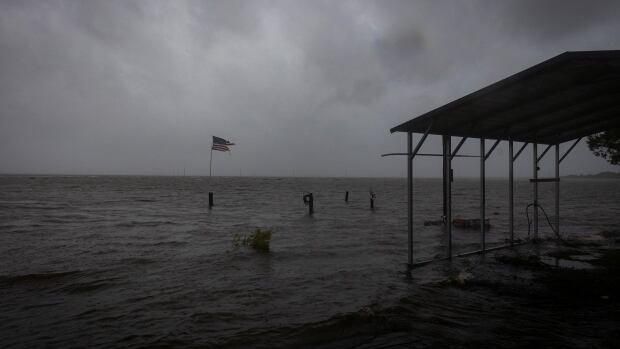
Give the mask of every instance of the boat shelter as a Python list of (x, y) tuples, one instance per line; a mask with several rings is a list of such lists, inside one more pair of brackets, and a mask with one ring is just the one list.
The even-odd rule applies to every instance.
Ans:
[[(553, 229), (558, 235), (560, 228), (560, 164), (583, 137), (620, 127), (620, 50), (566, 52), (467, 95), (392, 128), (390, 132), (402, 132), (407, 134), (407, 152), (381, 155), (405, 155), (407, 160), (408, 267), (428, 262), (413, 262), (413, 159), (417, 156), (441, 156), (443, 160), (443, 220), (447, 235), (447, 259), (452, 258), (452, 198), (451, 179), (453, 158), (463, 156), (480, 158), (480, 250), (460, 254), (484, 253), (492, 249), (486, 247), (485, 206), (485, 163), (500, 142), (508, 142), (508, 224), (510, 243), (493, 249), (514, 245), (514, 180), (513, 173), (515, 160), (530, 145), (532, 153), (532, 200), (534, 208), (533, 221), (533, 238), (538, 239), (538, 182), (553, 182), (555, 186)], [(538, 178), (539, 162), (552, 148), (555, 154), (555, 176), (550, 178)], [(418, 152), (429, 134), (442, 136), (442, 153), (424, 154)], [(480, 143), (479, 155), (460, 155), (459, 150), (467, 139), (477, 139)], [(422, 135), (414, 148), (413, 139), (414, 132)], [(461, 137), (456, 146), (452, 146), (452, 137)], [(515, 151), (513, 142), (521, 142), (520, 148)], [(559, 147), (567, 142), (562, 155)], [(490, 140), (492, 145), (487, 149), (485, 140)]]

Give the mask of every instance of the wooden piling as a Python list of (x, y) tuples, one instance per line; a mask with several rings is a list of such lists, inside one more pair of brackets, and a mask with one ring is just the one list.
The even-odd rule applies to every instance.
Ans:
[(214, 193), (210, 192), (208, 194), (208, 202), (209, 208), (212, 208), (213, 206), (213, 194)]
[(313, 213), (313, 195), (312, 193), (308, 193), (303, 196), (303, 200), (304, 204), (308, 205), (309, 209), (309, 214), (312, 215)]

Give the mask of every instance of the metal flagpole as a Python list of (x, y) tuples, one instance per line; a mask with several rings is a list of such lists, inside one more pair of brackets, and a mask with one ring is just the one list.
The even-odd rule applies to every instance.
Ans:
[(212, 161), (212, 157), (213, 145), (210, 152), (210, 168), (209, 177), (211, 177), (211, 173)]

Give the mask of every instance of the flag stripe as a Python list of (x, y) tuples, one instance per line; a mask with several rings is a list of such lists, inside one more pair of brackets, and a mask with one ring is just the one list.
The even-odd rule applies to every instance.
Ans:
[(212, 150), (225, 151), (230, 151), (230, 148), (227, 146), (225, 145), (215, 144), (212, 146)]

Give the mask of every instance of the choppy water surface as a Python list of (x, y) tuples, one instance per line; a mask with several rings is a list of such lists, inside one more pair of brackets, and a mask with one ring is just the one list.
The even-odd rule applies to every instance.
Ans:
[[(267, 333), (272, 338), (286, 340), (292, 333), (304, 337), (302, 330), (376, 304), (387, 304), (412, 293), (417, 294), (416, 307), (431, 317), (443, 313), (443, 321), (454, 322), (457, 328), (463, 312), (480, 312), (478, 299), (463, 300), (455, 309), (433, 298), (433, 291), (424, 289), (424, 280), (438, 275), (417, 275), (414, 283), (406, 277), (406, 187), (405, 179), (137, 177), (48, 177), (0, 176), (0, 347), (67, 346), (220, 346)], [(562, 233), (577, 235), (617, 228), (620, 214), (620, 180), (562, 180)], [(436, 179), (415, 180), (415, 255), (418, 260), (444, 256), (446, 240), (440, 226), (423, 226), (425, 220), (438, 219), (441, 213), (441, 181)], [(507, 183), (503, 180), (487, 180), (487, 214), (493, 226), (488, 236), (489, 245), (503, 244), (507, 236)], [(478, 180), (457, 180), (454, 184), (454, 215), (476, 218), (479, 213)], [(259, 226), (274, 229), (270, 253), (232, 247), (232, 234), (248, 232)], [(524, 208), (531, 199), (530, 183), (517, 180), (515, 211), (517, 239), (528, 234)], [(476, 231), (454, 230), (455, 253), (479, 249), (480, 236)], [(553, 184), (540, 184), (541, 202), (549, 214), (553, 214)], [(316, 213), (309, 217), (300, 197), (303, 191), (314, 192)], [(369, 189), (377, 193), (376, 210), (369, 210)], [(215, 208), (207, 209), (207, 192), (215, 193)], [(541, 235), (552, 235), (541, 216)], [(344, 203), (344, 191), (350, 191), (349, 203)], [(442, 331), (430, 327), (422, 331)]]

